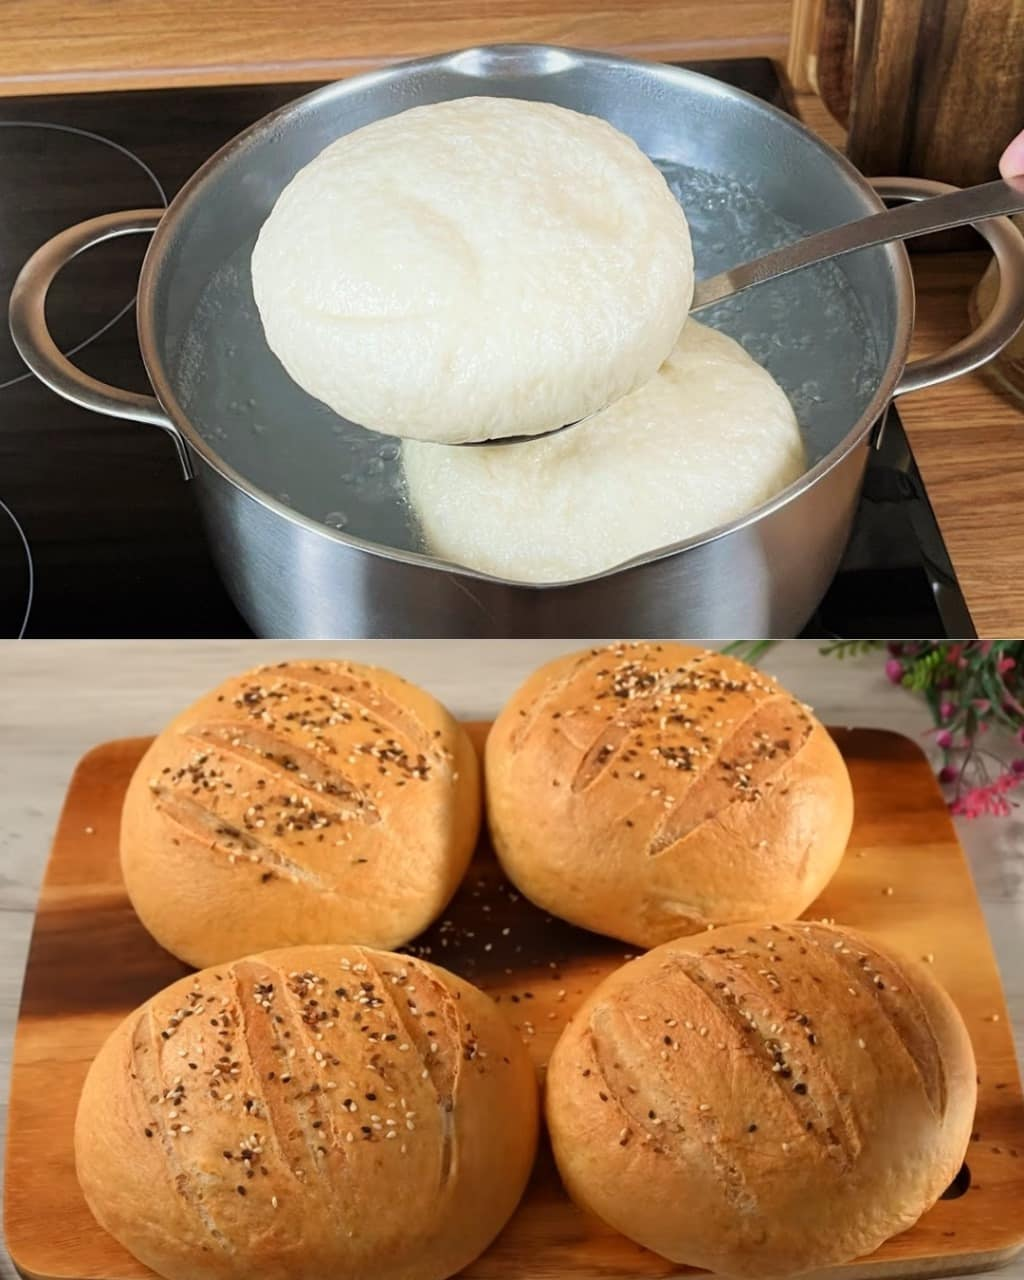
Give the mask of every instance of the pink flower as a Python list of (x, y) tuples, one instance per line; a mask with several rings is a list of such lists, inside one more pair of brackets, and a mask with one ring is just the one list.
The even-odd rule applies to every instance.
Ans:
[(1015, 758), (1011, 763), (1011, 770), (1014, 775), (1024, 775), (1024, 758)]
[(992, 816), (1008, 816), (1012, 808), (1005, 794), (1018, 786), (1024, 779), (1024, 773), (1019, 774), (1011, 770), (999, 776), (990, 783), (974, 787), (962, 793), (950, 805), (951, 811), (956, 815), (974, 818), (987, 815)]
[(983, 714), (987, 713), (990, 709), (991, 705), (990, 701), (986, 699), (975, 699), (972, 704), (977, 710)]
[(941, 721), (949, 721), (955, 713), (956, 709), (956, 705), (948, 701), (945, 701), (940, 704), (939, 712)]
[(1000, 658), (997, 665), (997, 670), (1001, 675), (1015, 668), (1016, 664), (1015, 659), (1007, 656)]
[(957, 777), (957, 771), (952, 765), (945, 765), (938, 771), (938, 778), (941, 783), (948, 784), (953, 783)]
[(897, 684), (901, 683), (903, 676), (903, 668), (901, 663), (895, 658), (890, 658), (885, 665), (885, 673), (890, 682)]
[(936, 734), (936, 742), (939, 747), (944, 750), (952, 749), (954, 741), (952, 733), (947, 729), (941, 729)]

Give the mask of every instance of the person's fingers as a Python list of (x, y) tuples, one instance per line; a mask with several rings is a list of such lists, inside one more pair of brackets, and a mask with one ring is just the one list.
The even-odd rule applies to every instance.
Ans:
[(1008, 145), (1001, 158), (999, 167), (1002, 175), (1007, 178), (1018, 176), (1024, 176), (1024, 131)]

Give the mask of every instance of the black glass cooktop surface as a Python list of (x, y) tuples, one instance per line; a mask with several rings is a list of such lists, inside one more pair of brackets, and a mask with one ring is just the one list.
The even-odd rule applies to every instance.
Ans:
[[(3, 323), (0, 339), (0, 636), (18, 635), (25, 613), (30, 578), (23, 533), (34, 568), (34, 593), (26, 635), (54, 637), (225, 637), (251, 634), (221, 585), (205, 544), (196, 506), (167, 438), (157, 430), (92, 414), (59, 399), (26, 372)], [(296, 85), (196, 88), (11, 99), (0, 103), (0, 299), (4, 312), (17, 271), (32, 251), (60, 229), (109, 210), (163, 205), (210, 154), (252, 121), (316, 86)], [(881, 450), (872, 454), (854, 534), (840, 571), (806, 633), (813, 636), (874, 637), (972, 635), (973, 628), (897, 413), (890, 412)], [(149, 391), (135, 339), (133, 296), (146, 239), (140, 236), (109, 241), (70, 263), (50, 291), (49, 316), (55, 338), (86, 372), (118, 386)], [(788, 106), (777, 72), (768, 60), (742, 59), (693, 65), (783, 107)]]

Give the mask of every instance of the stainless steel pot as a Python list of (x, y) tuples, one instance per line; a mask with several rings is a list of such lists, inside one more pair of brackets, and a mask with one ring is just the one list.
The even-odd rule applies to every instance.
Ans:
[[(906, 365), (915, 309), (911, 271), (902, 245), (867, 250), (848, 258), (799, 303), (801, 360), (819, 386), (802, 407), (812, 464), (801, 480), (744, 519), (582, 581), (527, 587), (456, 568), (418, 551), (407, 513), (380, 477), (398, 465), (380, 453), (381, 439), (345, 425), (294, 387), (266, 346), (252, 300), (247, 258), (255, 235), (287, 180), (337, 135), (418, 104), (481, 93), (548, 101), (606, 117), (657, 159), (739, 179), (798, 236), (879, 210), (882, 198), (918, 199), (949, 189), (935, 182), (888, 179), (869, 184), (845, 159), (796, 121), (749, 95), (701, 75), (660, 65), (543, 46), (495, 46), (417, 61), (325, 87), (263, 119), (228, 144), (200, 169), (167, 209), (112, 213), (68, 229), (37, 251), (20, 274), (9, 306), (13, 337), (28, 366), (56, 392), (86, 407), (159, 427), (168, 433), (196, 490), (213, 551), (233, 600), (257, 632), (275, 636), (569, 636), (590, 635), (780, 636), (799, 631), (828, 587), (848, 537), (869, 449), (893, 397), (970, 371), (999, 352), (1024, 321), (1024, 239), (1005, 218), (979, 225), (1000, 263), (1001, 287), (997, 304), (972, 335), (943, 354)], [(154, 231), (138, 293), (138, 338), (156, 398), (109, 387), (81, 373), (60, 353), (47, 330), (44, 307), (50, 281), (71, 257), (105, 238)], [(876, 360), (868, 377), (840, 370), (842, 349), (814, 346), (843, 289), (855, 299), (864, 328), (858, 339)], [(773, 348), (792, 363), (797, 342), (784, 323), (772, 337)], [(726, 247), (731, 258), (747, 258), (772, 246), (755, 241)], [(713, 245), (697, 241), (698, 268), (705, 275)], [(752, 323), (749, 314), (723, 315), (726, 328)]]

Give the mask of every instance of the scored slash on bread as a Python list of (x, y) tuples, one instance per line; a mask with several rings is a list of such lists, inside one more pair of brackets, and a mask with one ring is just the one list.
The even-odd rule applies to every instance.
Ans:
[(554, 1050), (547, 1077), (547, 1118), (559, 1170), (572, 1197), (630, 1238), (674, 1261), (737, 1277), (784, 1277), (863, 1257), (914, 1222), (936, 1201), (958, 1172), (970, 1139), (976, 1098), (975, 1061), (967, 1032), (954, 1004), (925, 968), (890, 955), (864, 936), (834, 927), (800, 922), (784, 925), (731, 927), (665, 944), (611, 974), (580, 1007)]
[(845, 763), (827, 731), (802, 704), (769, 677), (728, 656), (676, 642), (641, 642), (585, 651), (555, 660), (531, 675), (498, 716), (487, 742), (486, 770), (489, 825), (502, 866), (519, 889), (536, 904), (578, 925), (643, 946), (732, 921), (796, 918), (818, 897), (839, 864), (852, 826), (853, 794)]
[(382, 669), (325, 660), (281, 663), (229, 679), (176, 718), (155, 740), (140, 764), (127, 791), (122, 821), (121, 863), (128, 894), (143, 923), (165, 948), (193, 965), (216, 963), (265, 948), (299, 943), (356, 942), (392, 948), (414, 937), (443, 910), (462, 878), (474, 848), (480, 820), (479, 763), (464, 731), (432, 696)]
[(75, 1142), (78, 1181), (97, 1220), (141, 1261), (169, 1280), (318, 1280), (332, 1275), (387, 1280), (431, 1280), (457, 1272), (481, 1252), (509, 1218), (525, 1186), (534, 1156), (538, 1123), (535, 1075), (525, 1048), (490, 999), (472, 985), (425, 961), (354, 947), (324, 946), (272, 951), (182, 978), (135, 1011), (113, 1032), (92, 1064), (78, 1109)]

